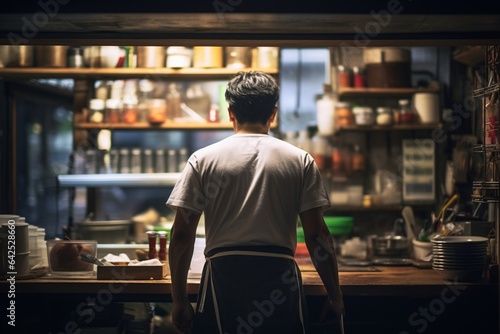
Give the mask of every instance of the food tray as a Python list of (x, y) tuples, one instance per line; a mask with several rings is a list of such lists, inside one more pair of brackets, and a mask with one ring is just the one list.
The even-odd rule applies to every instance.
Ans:
[(97, 279), (100, 280), (156, 280), (162, 279), (168, 276), (170, 272), (168, 262), (163, 263), (163, 265), (147, 266), (126, 265), (110, 266), (97, 266)]

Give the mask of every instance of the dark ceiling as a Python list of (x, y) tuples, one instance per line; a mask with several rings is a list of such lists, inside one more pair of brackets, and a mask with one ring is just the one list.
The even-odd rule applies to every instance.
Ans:
[(500, 2), (489, 3), (482, 0), (462, 2), (415, 0), (362, 1), (314, 0), (296, 2), (287, 0), (260, 1), (254, 0), (170, 0), (166, 1), (150, 0), (133, 1), (99, 0), (76, 1), (72, 0), (40, 0), (27, 3), (23, 1), (11, 2), (0, 16), (0, 44), (47, 44), (51, 43), (72, 44), (128, 44), (132, 41), (138, 45), (169, 44), (184, 45), (217, 43), (222, 44), (259, 44), (266, 43), (281, 46), (299, 45), (328, 46), (348, 44), (358, 46), (405, 43), (443, 45), (500, 43)]

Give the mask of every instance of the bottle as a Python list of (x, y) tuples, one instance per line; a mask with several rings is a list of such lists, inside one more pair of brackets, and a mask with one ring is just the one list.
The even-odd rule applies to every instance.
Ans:
[(68, 47), (67, 55), (68, 67), (75, 68), (80, 68), (84, 67), (83, 58), (83, 49), (80, 47), (70, 47), (69, 49)]
[(355, 171), (361, 171), (365, 170), (366, 166), (366, 161), (365, 156), (361, 150), (360, 146), (358, 145), (354, 145), (352, 156), (352, 170)]
[(165, 171), (165, 159), (164, 150), (162, 149), (157, 149), (155, 153), (155, 167), (154, 169), (156, 173), (164, 173)]
[(158, 231), (159, 241), (159, 250), (158, 257), (160, 261), (166, 261), (167, 259), (167, 232), (165, 231), (160, 231), (159, 233)]
[(212, 104), (210, 95), (203, 90), (201, 84), (194, 84), (188, 88), (186, 92), (185, 100), (185, 104), (191, 109), (204, 119), (207, 120), (209, 116), (210, 109)]
[(357, 66), (354, 66), (353, 69), (353, 84), (354, 88), (364, 88), (365, 86), (365, 78), (363, 70)]
[(157, 242), (157, 232), (151, 231), (146, 232), (146, 233), (148, 237), (148, 243), (149, 247), (148, 256), (149, 259), (155, 259), (157, 256), (156, 244)]
[(343, 88), (352, 87), (351, 73), (349, 69), (342, 65), (337, 66), (337, 73), (338, 89)]
[(330, 88), (325, 84), (325, 92), (321, 96), (316, 102), (316, 103), (318, 134), (326, 136), (333, 135), (335, 128), (335, 106), (338, 101), (336, 94), (332, 93)]

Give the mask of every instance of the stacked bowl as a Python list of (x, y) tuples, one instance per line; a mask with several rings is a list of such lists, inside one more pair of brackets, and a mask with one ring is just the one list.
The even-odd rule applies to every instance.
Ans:
[(432, 268), (441, 272), (443, 279), (449, 280), (466, 281), (474, 281), (482, 279), (486, 268), (486, 263), (488, 239), (483, 237), (473, 236), (445, 236), (432, 239), (433, 259)]

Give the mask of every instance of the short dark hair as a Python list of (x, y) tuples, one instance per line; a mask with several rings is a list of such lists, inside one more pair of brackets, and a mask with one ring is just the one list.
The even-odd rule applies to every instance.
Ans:
[(229, 82), (225, 93), (225, 97), (231, 110), (238, 122), (242, 124), (247, 123), (258, 123), (265, 124), (270, 118), (279, 99), (279, 85), (272, 76), (262, 72), (253, 71), (247, 72), (238, 72)]

